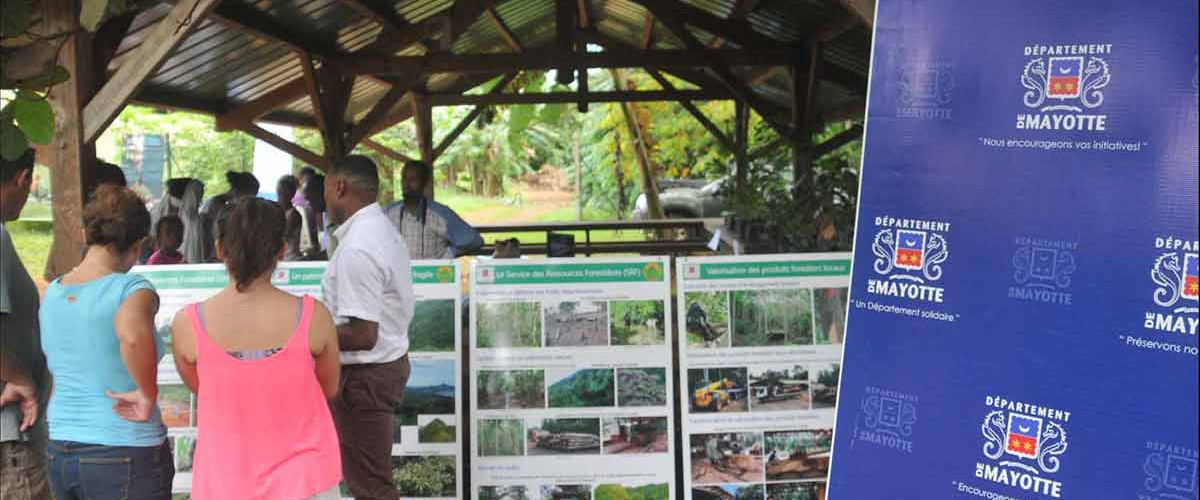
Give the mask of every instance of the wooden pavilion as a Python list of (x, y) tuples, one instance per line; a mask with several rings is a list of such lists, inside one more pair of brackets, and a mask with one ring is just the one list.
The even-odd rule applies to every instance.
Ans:
[[(94, 34), (77, 29), (81, 0), (42, 0), (43, 18), (49, 30), (72, 31), (58, 57), (73, 77), (52, 90), (58, 124), (53, 144), (39, 148), (39, 160), (52, 168), (54, 242), (46, 273), (55, 277), (77, 263), (82, 253), (81, 214), (98, 137), (129, 102), (215, 115), (218, 130), (241, 130), (323, 170), (360, 145), (399, 160), (407, 157), (370, 140), (372, 135), (411, 118), (415, 120), (421, 159), (432, 163), (489, 104), (576, 102), (581, 109), (598, 102), (677, 101), (736, 156), (738, 185), (744, 185), (747, 162), (774, 147), (790, 145), (798, 191), (802, 193), (813, 159), (861, 136), (860, 126), (820, 144), (813, 144), (812, 133), (828, 122), (860, 117), (864, 109), (874, 0), (138, 0), (133, 11), (106, 20)], [(656, 90), (588, 91), (587, 68), (641, 68), (662, 86)], [(506, 87), (521, 71), (555, 69), (560, 84), (579, 80), (572, 92), (508, 93)], [(321, 133), (323, 152), (314, 152), (263, 129), (262, 121), (316, 129)], [(693, 102), (729, 98), (738, 104), (732, 137), (706, 117)], [(474, 105), (474, 110), (435, 144), (430, 110), (433, 106)], [(779, 138), (757, 151), (747, 151), (749, 112), (758, 113)], [(465, 93), (495, 80), (482, 92)]]

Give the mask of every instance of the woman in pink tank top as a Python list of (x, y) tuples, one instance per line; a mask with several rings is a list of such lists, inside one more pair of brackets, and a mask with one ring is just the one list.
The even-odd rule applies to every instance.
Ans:
[(188, 306), (176, 316), (172, 328), (175, 364), (183, 380), (198, 397), (198, 423), (192, 497), (197, 500), (294, 500), (339, 498), (337, 486), (342, 476), (337, 436), (326, 400), (336, 395), (340, 366), (335, 326), (326, 308), (308, 296), (298, 298), (274, 287), (270, 279), (277, 263), (284, 256), (284, 212), (275, 203), (257, 198), (242, 198), (231, 203), (218, 222), (217, 255), (225, 264), (230, 277), (229, 285), (205, 302)]

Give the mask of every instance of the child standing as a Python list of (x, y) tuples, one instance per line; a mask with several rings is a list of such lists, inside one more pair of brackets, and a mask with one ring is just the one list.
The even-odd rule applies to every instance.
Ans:
[(155, 238), (157, 249), (146, 262), (150, 265), (157, 265), (180, 264), (184, 263), (184, 255), (179, 251), (183, 238), (184, 226), (181, 218), (173, 215), (161, 217), (155, 228)]

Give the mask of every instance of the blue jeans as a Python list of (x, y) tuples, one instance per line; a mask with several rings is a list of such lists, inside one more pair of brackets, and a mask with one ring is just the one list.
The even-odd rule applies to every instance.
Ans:
[(172, 453), (168, 439), (163, 444), (153, 447), (127, 447), (96, 445), (66, 441), (51, 441), (47, 448), (47, 468), (50, 486), (56, 500), (170, 500), (173, 477), (175, 473)]

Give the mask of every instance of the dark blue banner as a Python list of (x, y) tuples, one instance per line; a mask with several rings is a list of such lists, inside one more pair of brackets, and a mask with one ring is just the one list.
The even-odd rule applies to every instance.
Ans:
[(1197, 1), (1046, 1), (878, 0), (853, 276), (829, 493), (830, 500), (978, 499), (1183, 500), (1197, 499), (1197, 303), (1198, 200), (1197, 93)]

